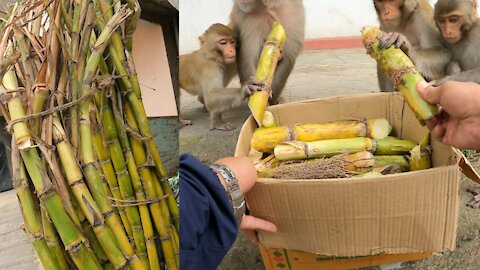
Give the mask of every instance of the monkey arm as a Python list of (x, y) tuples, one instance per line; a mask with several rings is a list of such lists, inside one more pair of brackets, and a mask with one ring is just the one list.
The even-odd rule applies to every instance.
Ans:
[(470, 82), (480, 83), (480, 67), (477, 68), (461, 72), (457, 74), (444, 77), (437, 82), (436, 85), (439, 85), (447, 81), (455, 81)]
[(245, 93), (243, 92), (242, 88), (216, 88), (208, 91), (205, 95), (205, 105), (208, 111), (212, 113), (213, 112), (217, 112), (221, 113), (234, 108), (238, 107), (246, 97)]
[(427, 80), (433, 80), (441, 78), (445, 75), (445, 70), (447, 66), (451, 59), (451, 53), (447, 49), (441, 48), (432, 48), (430, 49), (425, 49), (417, 50), (411, 49), (409, 53), (410, 57), (417, 67), (420, 72), (425, 76)]

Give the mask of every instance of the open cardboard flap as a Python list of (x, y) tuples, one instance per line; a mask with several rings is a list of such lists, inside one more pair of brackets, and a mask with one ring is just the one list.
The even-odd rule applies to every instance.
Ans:
[(471, 180), (475, 182), (480, 184), (480, 176), (475, 170), (472, 166), (471, 164), (461, 151), (459, 149), (453, 148), (454, 151), (460, 156), (459, 165), (463, 174)]

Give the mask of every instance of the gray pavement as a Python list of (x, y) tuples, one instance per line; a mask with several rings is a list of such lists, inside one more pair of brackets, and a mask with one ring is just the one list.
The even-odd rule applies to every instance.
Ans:
[[(377, 80), (375, 62), (366, 54), (364, 48), (306, 51), (299, 57), (296, 65), (288, 81), (283, 96), (285, 102), (289, 102), (335, 96), (361, 94), (379, 91)], [(193, 120), (193, 125), (180, 129), (180, 153), (191, 153), (207, 164), (225, 156), (230, 156), (234, 154), (235, 146), (241, 126), (249, 114), (246, 104), (236, 110), (226, 113), (224, 118), (237, 128), (232, 131), (208, 131), (208, 114), (202, 111), (202, 105), (193, 97), (182, 91), (181, 108), (185, 118)], [(465, 191), (469, 187), (478, 185), (463, 177), (461, 184), (461, 193), (460, 216), (457, 241), (457, 249), (453, 252), (437, 254), (432, 258), (415, 262), (376, 267), (370, 269), (480, 269), (480, 210), (464, 206), (473, 196)], [(259, 252), (257, 247), (249, 242), (243, 234), (239, 234), (235, 243), (218, 269), (225, 270), (264, 269)], [(238, 80), (234, 80), (230, 86), (239, 86)], [(474, 162), (474, 166), (478, 167), (478, 162)]]

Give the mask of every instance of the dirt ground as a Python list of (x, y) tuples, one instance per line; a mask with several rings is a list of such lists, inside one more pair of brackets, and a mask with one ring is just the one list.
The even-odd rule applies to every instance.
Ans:
[[(377, 81), (375, 63), (362, 49), (339, 49), (334, 50), (306, 51), (301, 55), (289, 80), (283, 95), (285, 102), (289, 102), (335, 96), (361, 94), (379, 91)], [(248, 109), (245, 105), (234, 111), (227, 113), (224, 118), (237, 128), (232, 131), (208, 131), (208, 113), (202, 112), (200, 103), (193, 97), (184, 92), (181, 101), (181, 110), (185, 118), (193, 120), (194, 125), (180, 129), (180, 153), (191, 153), (207, 164), (225, 156), (230, 156), (234, 154), (235, 146), (242, 124), (249, 115)], [(480, 269), (480, 209), (472, 209), (464, 205), (473, 197), (470, 193), (466, 192), (467, 187), (479, 186), (470, 180), (463, 177), (461, 181), (460, 194), (461, 200), (457, 242), (457, 246), (455, 251), (436, 254), (431, 258), (414, 262), (377, 267), (372, 267), (367, 269), (425, 269), (429, 270), (440, 269)], [(218, 269), (227, 270), (256, 269), (264, 269), (257, 246), (250, 243), (243, 234), (239, 234), (234, 245)], [(480, 169), (478, 160), (474, 159), (472, 163), (476, 169)], [(233, 87), (239, 82), (232, 82)]]

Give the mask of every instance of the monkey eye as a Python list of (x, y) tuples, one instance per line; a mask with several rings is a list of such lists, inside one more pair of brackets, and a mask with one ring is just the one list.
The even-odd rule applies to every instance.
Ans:
[(453, 17), (451, 17), (447, 20), (451, 23), (455, 23), (459, 21), (459, 17), (457, 16)]
[(218, 44), (222, 45), (226, 45), (227, 43), (228, 42), (224, 39), (223, 39), (219, 41), (218, 40)]

